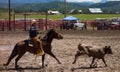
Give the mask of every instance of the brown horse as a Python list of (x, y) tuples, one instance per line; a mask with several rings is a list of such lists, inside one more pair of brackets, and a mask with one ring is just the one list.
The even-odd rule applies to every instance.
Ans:
[[(28, 40), (24, 40), (19, 42), (15, 45), (15, 46), (6, 64), (4, 64), (4, 66), (8, 66), (11, 60), (15, 57), (16, 57), (15, 62), (15, 66), (16, 70), (18, 67), (17, 63), (20, 59), (26, 52), (30, 52), (31, 53), (36, 54), (37, 50), (34, 50), (36, 49), (29, 46), (28, 45)], [(48, 54), (57, 60), (57, 61), (60, 65), (61, 63), (51, 51), (52, 48), (51, 43), (53, 40), (54, 39), (63, 39), (63, 36), (62, 36), (53, 29), (50, 29), (46, 34), (41, 40), (42, 40), (43, 49), (45, 53), (43, 56), (42, 54), (42, 67), (44, 67), (44, 62), (46, 52)]]

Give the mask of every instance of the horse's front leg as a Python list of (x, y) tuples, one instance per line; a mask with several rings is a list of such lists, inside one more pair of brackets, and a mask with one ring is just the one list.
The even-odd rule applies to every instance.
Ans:
[(50, 54), (49, 55), (56, 59), (59, 64), (61, 64), (61, 63), (51, 51), (46, 53)]
[(42, 67), (44, 67), (44, 65), (45, 55), (46, 54), (42, 55)]

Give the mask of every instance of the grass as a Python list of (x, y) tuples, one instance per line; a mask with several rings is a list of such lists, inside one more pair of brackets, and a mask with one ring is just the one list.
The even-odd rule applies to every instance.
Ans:
[[(109, 19), (115, 17), (120, 17), (120, 14), (67, 14), (67, 16), (71, 15), (81, 20), (95, 20), (97, 18), (105, 18)], [(35, 15), (27, 15), (27, 18), (42, 19), (44, 18), (45, 20), (46, 16), (47, 15), (42, 15), (39, 14)], [(59, 20), (64, 18), (64, 15), (48, 15), (48, 19), (50, 19)], [(0, 15), (0, 19), (8, 19), (8, 13), (1, 13)], [(19, 18), (24, 18), (24, 15), (16, 14), (16, 16), (14, 17)], [(13, 20), (13, 15), (11, 17)]]
[(72, 15), (80, 19), (81, 20), (93, 20), (97, 18), (104, 18), (109, 19), (115, 17), (120, 17), (120, 14), (82, 14), (78, 15)]

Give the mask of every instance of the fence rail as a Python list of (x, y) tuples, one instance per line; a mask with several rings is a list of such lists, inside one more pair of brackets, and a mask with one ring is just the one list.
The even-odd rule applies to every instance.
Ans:
[[(46, 25), (46, 20), (44, 19), (37, 19), (39, 20), (35, 20), (37, 21), (36, 24), (39, 30), (40, 29), (45, 29), (46, 26), (48, 29), (51, 28), (59, 28), (60, 24), (62, 24), (62, 20), (47, 20), (47, 24)], [(33, 20), (15, 20), (11, 21), (11, 29), (14, 30), (28, 30), (30, 25), (32, 21)], [(0, 20), (0, 30), (4, 31), (5, 30), (9, 29), (9, 21), (7, 20)]]
[[(114, 21), (97, 21), (91, 20), (87, 20), (85, 21), (80, 21), (82, 22), (86, 25), (86, 29), (88, 27), (92, 28), (92, 30), (96, 30), (94, 29), (101, 30), (109, 30), (107, 29), (116, 30), (120, 30), (120, 20)], [(36, 24), (37, 22), (36, 26), (37, 24), (38, 29), (44, 30), (42, 29), (56, 28), (58, 29), (59, 27), (61, 30), (61, 25), (65, 22), (61, 20), (56, 20), (48, 19), (46, 22), (46, 19), (37, 19), (36, 22), (37, 20)], [(11, 24), (11, 29), (14, 30), (25, 30), (25, 31), (29, 29), (29, 27), (32, 22), (32, 20), (12, 20), (10, 24)], [(9, 30), (9, 21), (7, 20), (0, 20), (0, 29), (1, 31), (8, 30)], [(112, 24), (113, 22), (117, 22), (119, 24)], [(69, 24), (69, 21), (68, 22)]]

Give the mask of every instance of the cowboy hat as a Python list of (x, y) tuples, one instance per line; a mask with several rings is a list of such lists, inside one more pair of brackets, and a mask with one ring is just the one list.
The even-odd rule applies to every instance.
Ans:
[(34, 18), (31, 23), (32, 24), (36, 24), (36, 22), (37, 22)]

